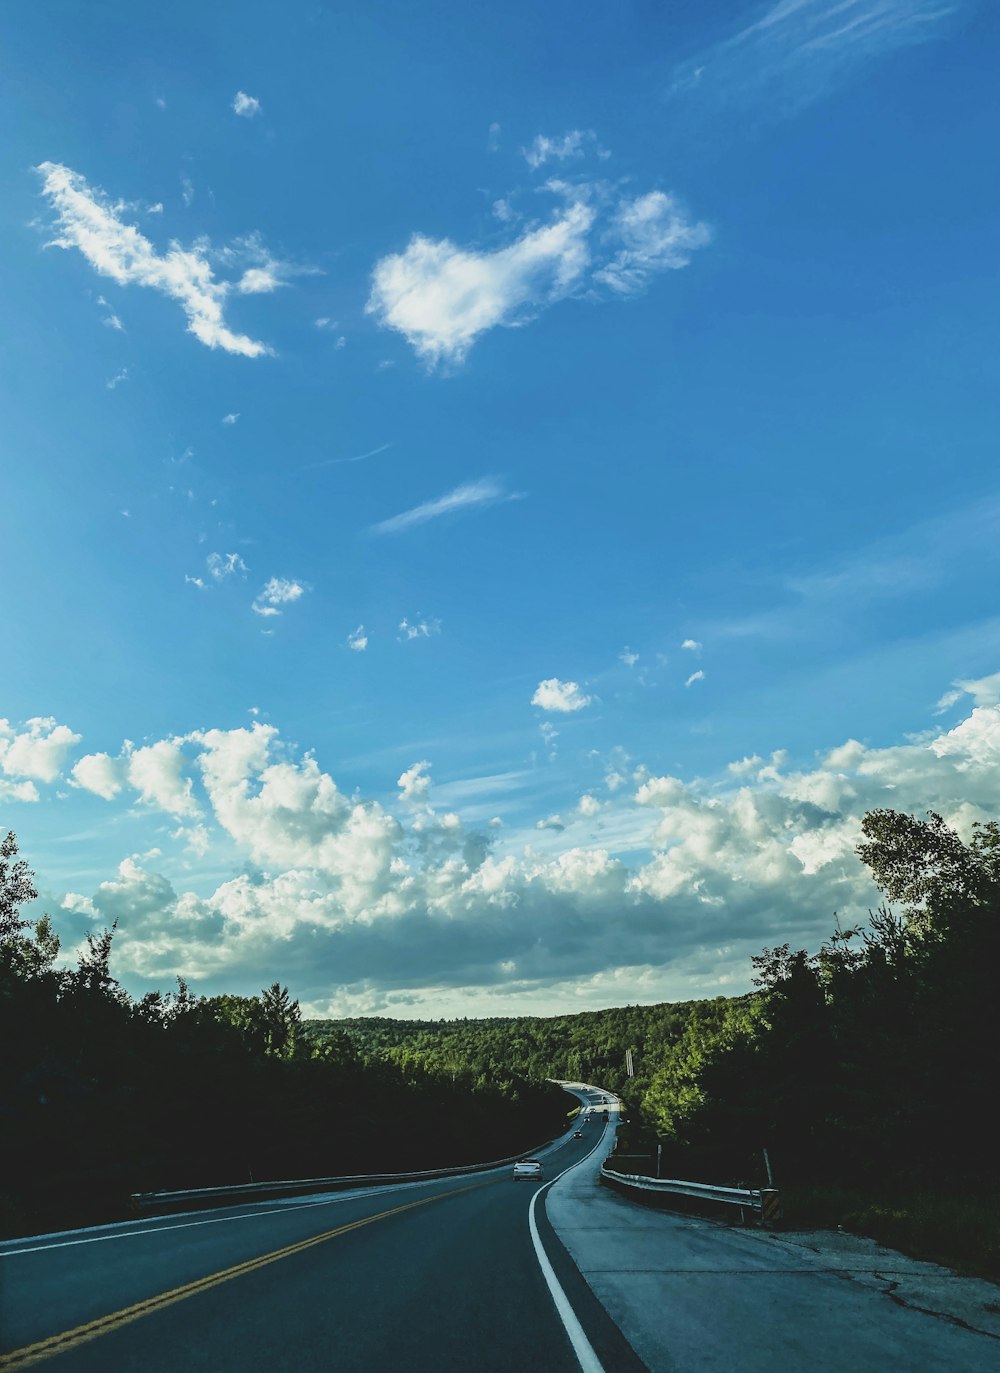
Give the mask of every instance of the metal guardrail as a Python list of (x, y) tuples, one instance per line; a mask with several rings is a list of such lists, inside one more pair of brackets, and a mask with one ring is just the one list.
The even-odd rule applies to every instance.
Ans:
[(412, 1182), (472, 1174), (510, 1165), (558, 1143), (559, 1139), (548, 1141), (531, 1151), (523, 1151), (519, 1154), (495, 1161), (419, 1172), (369, 1174), (242, 1184), (168, 1192), (151, 1192), (130, 1194), (130, 1200), (136, 1213), (153, 1212), (184, 1204), (207, 1205), (233, 1200), (260, 1198), (318, 1191), (333, 1191), (373, 1185)]
[(606, 1160), (601, 1171), (602, 1179), (632, 1190), (659, 1195), (681, 1195), (737, 1206), (752, 1211), (763, 1224), (774, 1224), (780, 1217), (780, 1201), (777, 1189), (745, 1189), (719, 1186), (675, 1179), (661, 1179), (621, 1173), (609, 1166)]

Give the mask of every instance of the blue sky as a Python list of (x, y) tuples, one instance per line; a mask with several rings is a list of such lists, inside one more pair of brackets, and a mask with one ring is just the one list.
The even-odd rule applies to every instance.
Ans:
[(785, 0), (703, 6), (458, 5), (76, 5), (8, 4), (0, 21), (3, 105), (2, 299), (4, 648), (0, 682), (0, 826), (16, 830), (66, 948), (117, 917), (116, 970), (134, 991), (188, 976), (198, 991), (250, 991), (279, 978), (314, 1012), (420, 1015), (554, 1011), (746, 990), (749, 952), (786, 939), (815, 945), (840, 915), (861, 915), (874, 898), (852, 851), (868, 807), (937, 808), (961, 828), (994, 814), (1000, 772), (997, 187), (997, 14), (965, 0)]

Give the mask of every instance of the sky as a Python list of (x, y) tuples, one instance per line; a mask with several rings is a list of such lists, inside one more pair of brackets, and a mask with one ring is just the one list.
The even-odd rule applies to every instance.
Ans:
[(0, 297), (2, 639), (0, 643), (0, 830), (13, 829), (70, 961), (86, 934), (117, 922), (112, 969), (135, 995), (183, 976), (200, 995), (285, 983), (309, 1015), (467, 1016), (559, 1012), (746, 992), (754, 951), (787, 941), (810, 949), (879, 900), (854, 852), (867, 809), (937, 810), (962, 831), (997, 814), (1000, 777), (998, 178), (1000, 14), (972, 0), (736, 0), (654, 3), (229, 3), (9, 0), (0, 16)]

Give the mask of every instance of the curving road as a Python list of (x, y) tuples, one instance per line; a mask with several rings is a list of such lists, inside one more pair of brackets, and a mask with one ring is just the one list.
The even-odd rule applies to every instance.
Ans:
[[(442, 1370), (538, 1370), (550, 1373), (640, 1372), (644, 1368), (588, 1289), (534, 1201), (539, 1185), (512, 1181), (509, 1166), (485, 1174), (237, 1206), (13, 1242), (0, 1246), (0, 1369), (17, 1371), (52, 1361), (54, 1373), (176, 1373), (176, 1369), (305, 1373)], [(539, 1155), (548, 1181), (601, 1146), (607, 1121), (600, 1115), (587, 1123), (582, 1140), (568, 1137)], [(581, 1099), (599, 1101), (600, 1093), (580, 1093)]]

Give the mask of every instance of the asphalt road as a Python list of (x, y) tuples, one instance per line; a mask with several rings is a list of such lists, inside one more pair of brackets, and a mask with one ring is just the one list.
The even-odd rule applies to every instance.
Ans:
[[(512, 1181), (510, 1167), (484, 1174), (240, 1206), (13, 1242), (0, 1246), (0, 1369), (19, 1370), (49, 1362), (61, 1373), (193, 1370), (343, 1371), (542, 1370), (546, 1373), (580, 1373), (581, 1364), (539, 1263), (528, 1217), (538, 1184)], [(535, 1228), (560, 1285), (606, 1373), (643, 1368), (587, 1288), (536, 1205)], [(579, 1141), (569, 1138), (540, 1155), (547, 1180), (583, 1159), (605, 1134), (604, 1120), (593, 1119)]]

